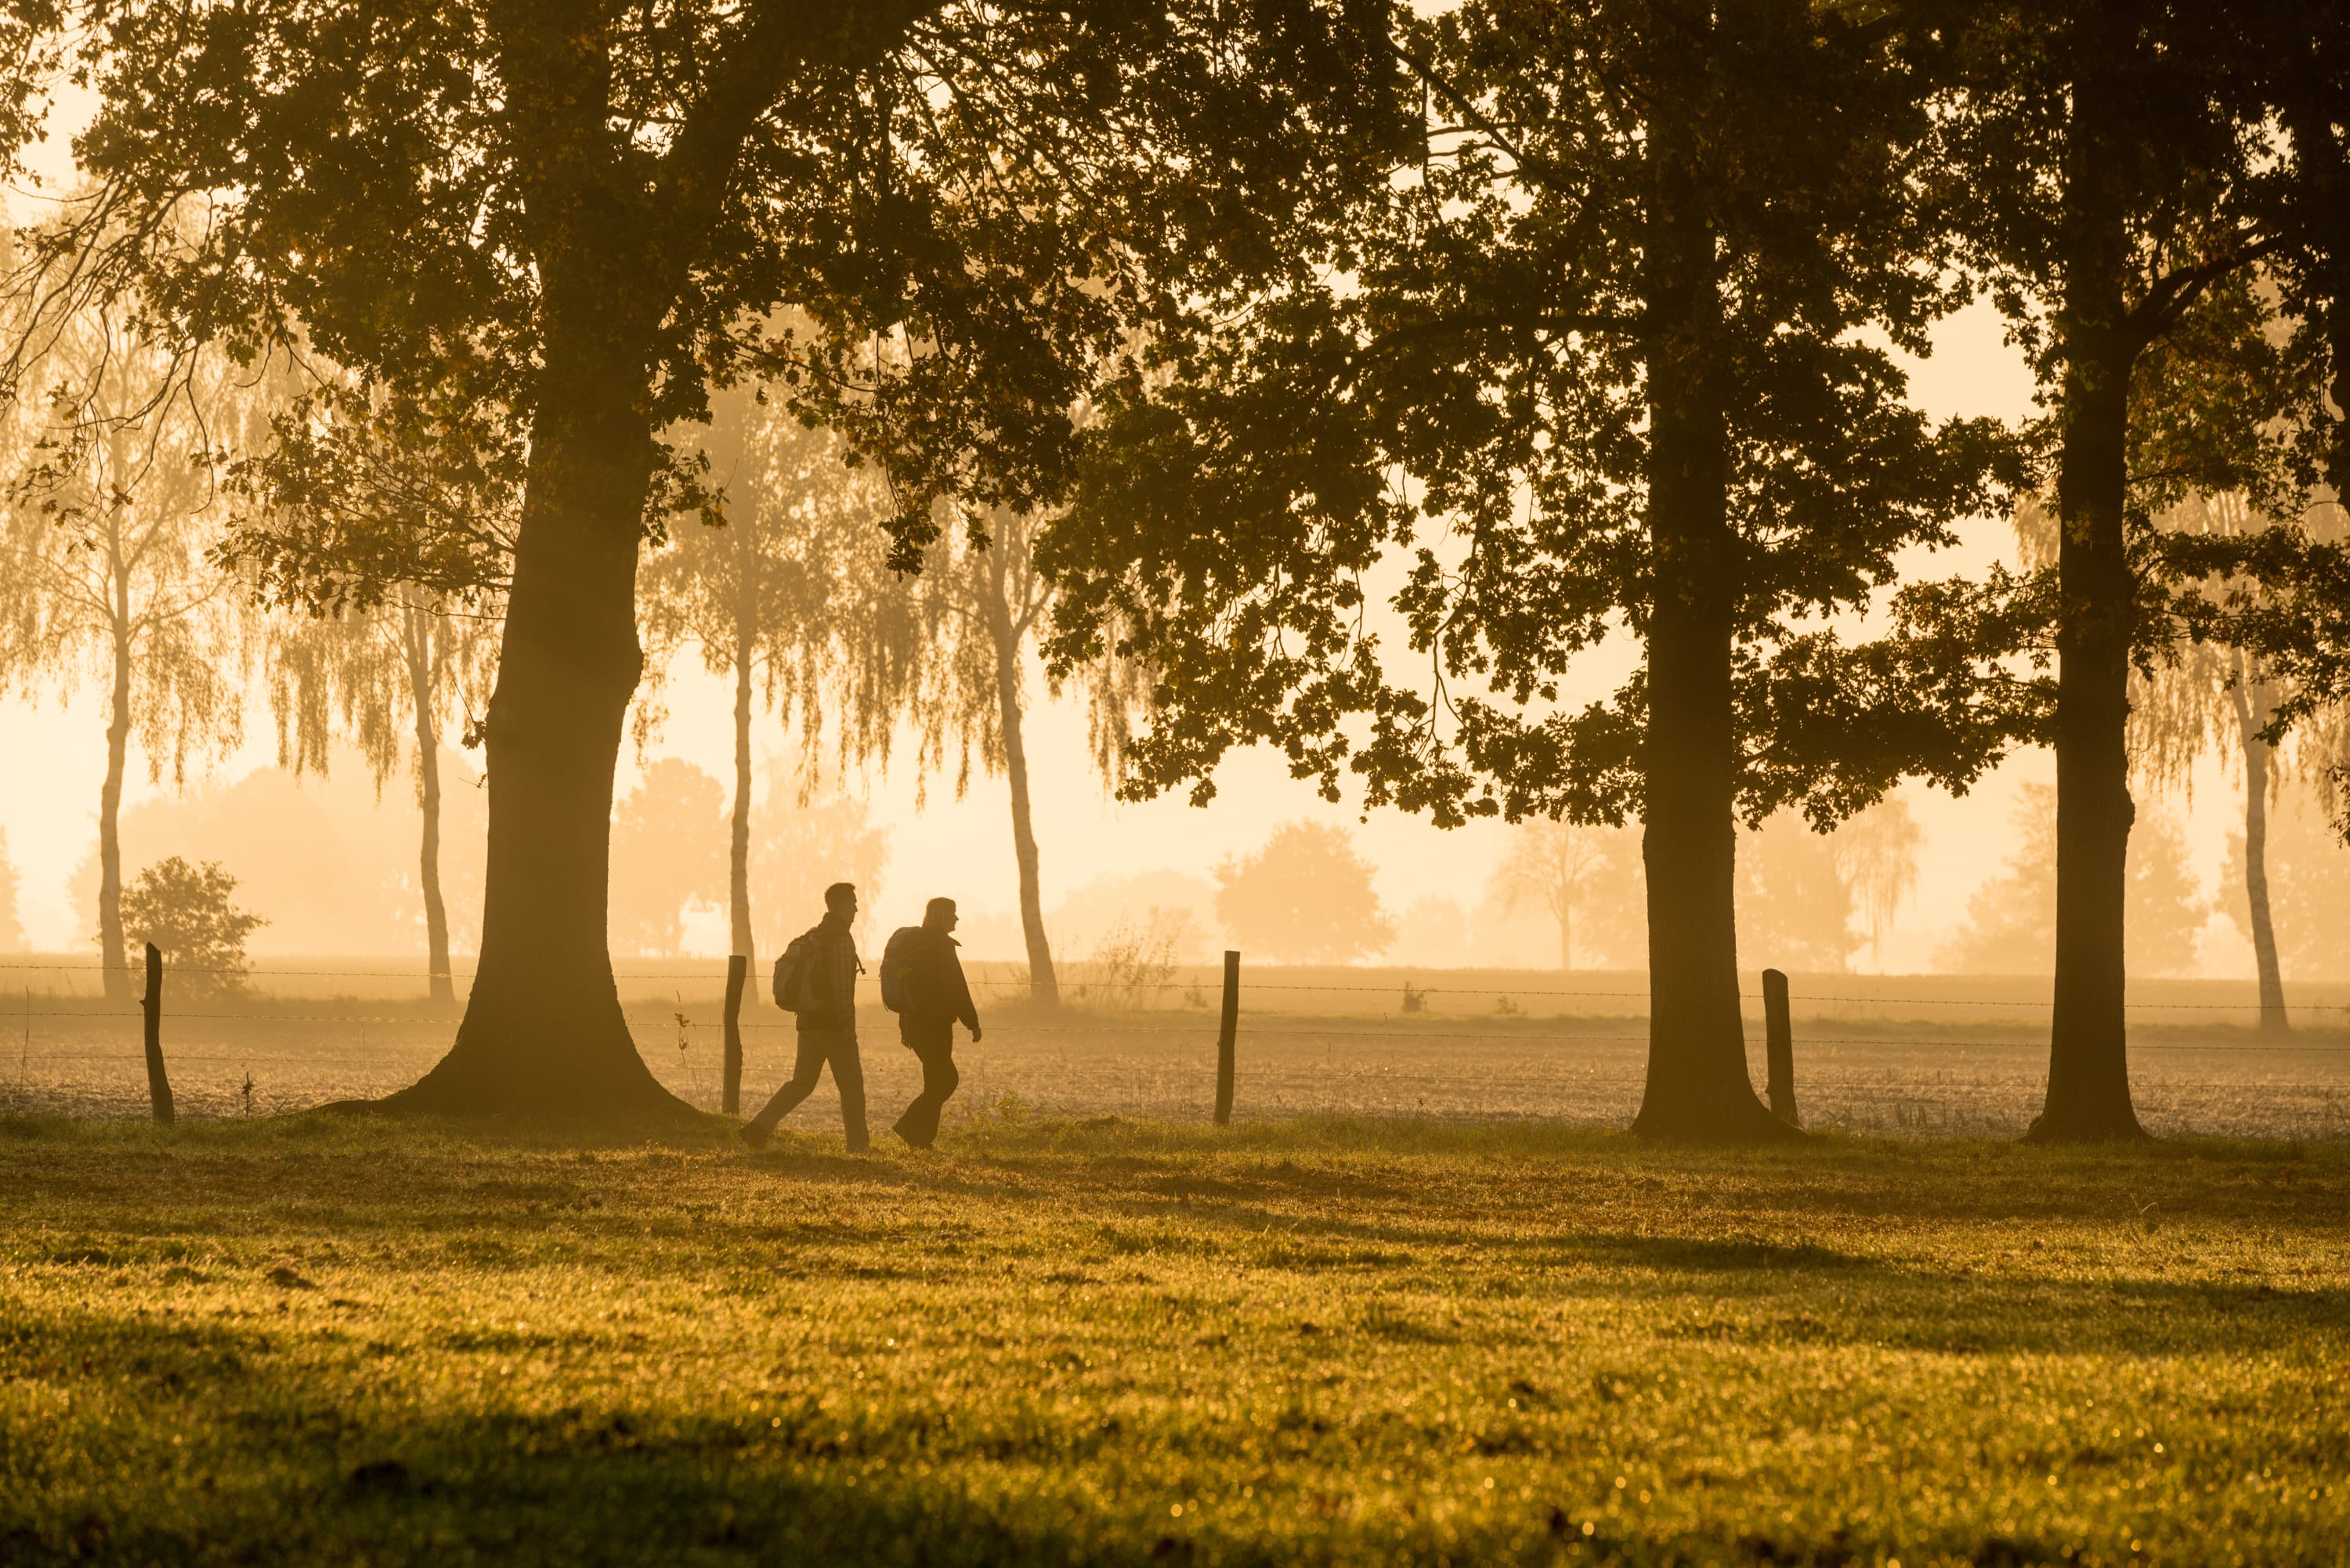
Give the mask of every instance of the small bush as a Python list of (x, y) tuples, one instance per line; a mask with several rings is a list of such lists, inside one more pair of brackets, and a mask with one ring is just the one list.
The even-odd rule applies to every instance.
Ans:
[(173, 856), (144, 869), (121, 893), (124, 930), (134, 943), (151, 942), (162, 951), (173, 971), (171, 978), (174, 985), (199, 992), (219, 992), (241, 987), (245, 974), (245, 940), (267, 921), (235, 906), (231, 898), (239, 882), (215, 861), (195, 865)]
[(1188, 911), (1153, 905), (1141, 923), (1120, 918), (1104, 934), (1083, 969), (1083, 979), (1076, 988), (1077, 998), (1107, 1006), (1138, 1010), (1154, 1005), (1178, 969), (1177, 955), (1192, 942), (1192, 920)]

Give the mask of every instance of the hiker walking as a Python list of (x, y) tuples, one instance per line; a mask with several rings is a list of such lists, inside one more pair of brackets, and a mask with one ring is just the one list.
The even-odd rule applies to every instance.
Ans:
[(884, 1004), (899, 1013), (901, 1042), (917, 1055), (923, 1070), (923, 1087), (892, 1128), (910, 1147), (928, 1148), (934, 1143), (943, 1106), (959, 1085), (959, 1075), (952, 1060), (953, 1023), (962, 1022), (975, 1044), (983, 1035), (951, 932), (959, 921), (953, 899), (938, 897), (929, 901), (922, 924), (894, 932), (885, 949), (880, 976)]
[(812, 1093), (826, 1064), (830, 1064), (839, 1095), (848, 1152), (859, 1154), (869, 1147), (862, 1074), (856, 1031), (855, 979), (862, 971), (851, 929), (858, 907), (855, 887), (843, 881), (826, 888), (826, 915), (816, 926), (789, 944), (775, 969), (774, 993), (777, 1005), (797, 1015), (797, 1056), (793, 1076), (741, 1131), (743, 1140), (755, 1149), (765, 1145), (777, 1124)]

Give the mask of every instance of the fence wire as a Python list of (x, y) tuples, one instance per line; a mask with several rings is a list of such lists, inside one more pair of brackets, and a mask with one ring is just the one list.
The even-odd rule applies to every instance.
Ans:
[[(1621, 1127), (1638, 1108), (1647, 1070), (1646, 991), (1529, 985), (1486, 978), (1424, 986), (1243, 976), (1237, 1112), (1519, 1118)], [(462, 1011), (422, 997), (268, 996), (253, 982), (348, 980), (423, 990), (418, 971), (260, 965), (236, 971), (175, 967), (167, 972), (161, 1040), (182, 1116), (256, 1115), (385, 1094), (413, 1081), (449, 1047)], [(2013, 1134), (2026, 1126), (2045, 1090), (2047, 1000), (1932, 995), (1929, 985), (1870, 996), (1849, 985), (1794, 995), (1798, 1104), (1807, 1126), (1901, 1134)], [(960, 1044), (958, 1114), (1205, 1117), (1213, 1100), (1217, 978), (1061, 987), (1093, 1001), (1052, 1012), (1023, 1005), (1029, 981), (1018, 971), (973, 975), (989, 1022), (981, 1044)], [(2258, 1004), (2142, 999), (2129, 1004), (2147, 1030), (2131, 1047), (2140, 1116), (2156, 1131), (2234, 1137), (2350, 1137), (2350, 1021), (2341, 1004), (2294, 1002), (2295, 1028), (2278, 1037), (2253, 1032)], [(146, 1114), (140, 1010), (70, 988), (105, 977), (104, 965), (9, 961), (0, 968), (24, 977), (0, 1002), (0, 1111), (94, 1116)], [(724, 969), (695, 967), (616, 971), (615, 981), (670, 990), (668, 999), (624, 995), (622, 1011), (646, 1064), (676, 1094), (713, 1110), (720, 1103)], [(767, 1005), (756, 982), (745, 995), (743, 1108), (754, 1109), (792, 1070), (794, 1021)], [(919, 1068), (878, 1009), (863, 1015), (863, 1060), (877, 1127), (919, 1088)], [(794, 1125), (837, 1128), (837, 1103), (828, 1079)], [(1745, 992), (1751, 1076), (1762, 1079), (1759, 995)], [(1975, 1010), (1939, 1023), (1913, 1011), (1941, 1008)], [(1540, 1002), (1555, 1017), (1527, 1017), (1520, 1003)]]

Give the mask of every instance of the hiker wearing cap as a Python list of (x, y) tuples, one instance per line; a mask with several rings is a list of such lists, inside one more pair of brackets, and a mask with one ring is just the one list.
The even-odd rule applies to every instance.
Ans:
[(921, 926), (903, 928), (892, 935), (885, 949), (880, 973), (883, 1003), (899, 1013), (901, 1042), (915, 1054), (923, 1070), (923, 1087), (892, 1128), (912, 1148), (929, 1148), (935, 1140), (942, 1108), (961, 1081), (952, 1059), (953, 1023), (962, 1022), (975, 1044), (983, 1035), (951, 932), (959, 922), (954, 900), (941, 897), (929, 901)]

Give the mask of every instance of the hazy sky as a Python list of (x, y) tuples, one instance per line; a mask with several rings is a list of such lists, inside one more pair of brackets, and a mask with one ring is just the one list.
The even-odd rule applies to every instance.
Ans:
[[(1221, 775), (1219, 800), (1206, 811), (1172, 800), (1131, 806), (1110, 802), (1087, 767), (1082, 711), (1076, 703), (1045, 704), (1040, 684), (1030, 741), (1046, 902), (1099, 875), (1167, 867), (1203, 874), (1225, 855), (1252, 848), (1280, 821), (1308, 815), (1352, 824), (1356, 811), (1323, 805), (1269, 753), (1243, 754)], [(22, 919), (35, 947), (75, 950), (88, 943), (67, 895), (68, 877), (94, 839), (96, 803), (103, 771), (103, 687), (85, 684), (68, 699), (0, 701), (0, 814), (22, 881)], [(875, 818), (893, 835), (889, 898), (912, 911), (930, 892), (953, 893), (972, 910), (1009, 907), (1014, 885), (1006, 790), (1001, 780), (981, 781), (962, 802), (933, 784), (928, 806), (917, 810), (915, 780), (905, 772), (868, 781)], [(1884, 944), (1885, 967), (1898, 972), (1930, 968), (1934, 949), (1962, 918), (1967, 897), (2005, 856), (2007, 817), (2020, 782), (2054, 778), (2044, 753), (2016, 757), (1962, 802), (1912, 784), (1904, 793), (1929, 834), (1918, 890)], [(1357, 827), (1361, 849), (1378, 865), (1382, 896), (1392, 911), (1431, 893), (1475, 904), (1502, 847), (1502, 828), (1485, 824), (1448, 834), (1389, 810)], [(2030, 408), (2031, 379), (1987, 309), (1976, 308), (1943, 325), (1934, 358), (1915, 367), (1915, 396), (1931, 413), (2020, 416)], [(667, 726), (649, 754), (682, 756), (723, 779), (730, 770), (729, 691), (689, 657), (671, 670)], [(2165, 802), (2189, 824), (2198, 870), (2211, 891), (2239, 810), (2239, 793), (2215, 764), (2207, 764), (2192, 795)], [(1968, 525), (1966, 547), (1920, 563), (1929, 572), (1972, 570), (2012, 551), (2005, 522), (1985, 519)], [(2249, 973), (2250, 951), (2223, 918), (2206, 929), (2205, 973)], [(213, 776), (231, 780), (275, 761), (265, 711), (255, 710), (247, 742)], [(380, 812), (384, 832), (412, 842), (414, 815), (406, 791), (393, 787)], [(723, 929), (713, 914), (694, 928), (694, 945), (722, 952)], [(157, 794), (136, 757), (125, 806)], [(623, 753), (623, 793), (639, 773), (633, 754)], [(781, 745), (780, 728), (764, 723), (761, 745)]]
[[(1219, 799), (1206, 811), (1170, 799), (1136, 806), (1110, 802), (1088, 767), (1081, 706), (1048, 703), (1034, 682), (1030, 742), (1045, 903), (1100, 875), (1170, 867), (1203, 875), (1223, 856), (1254, 847), (1281, 821), (1307, 815), (1353, 824), (1357, 811), (1322, 803), (1270, 753), (1241, 754), (1221, 774)], [(104, 759), (104, 687), (85, 682), (68, 700), (0, 698), (0, 816), (20, 878), (20, 916), (35, 948), (78, 951), (90, 944), (68, 897), (68, 877), (92, 844)], [(983, 779), (961, 802), (934, 785), (922, 810), (910, 772), (867, 780), (875, 820), (893, 836), (888, 899), (916, 919), (920, 898), (937, 891), (957, 896), (971, 911), (1010, 907), (1014, 885), (1005, 785)], [(1968, 895), (2005, 857), (2008, 815), (2022, 782), (2054, 780), (2051, 758), (2040, 752), (2014, 758), (1962, 801), (1912, 784), (1903, 793), (1928, 834), (1917, 891), (1884, 942), (1884, 967), (1896, 972), (1930, 969), (1935, 948), (1962, 919)], [(1393, 912), (1429, 894), (1476, 904), (1503, 846), (1503, 827), (1484, 824), (1448, 834), (1388, 810), (1357, 827), (1359, 847), (1378, 866), (1381, 896)], [(2031, 410), (2032, 377), (1988, 306), (1977, 306), (1941, 324), (1932, 358), (1913, 366), (1913, 396), (1931, 415), (2021, 417)], [(671, 719), (648, 757), (678, 754), (723, 779), (731, 774), (730, 692), (689, 656), (675, 665), (665, 698)], [(2215, 892), (2228, 835), (2240, 822), (2240, 792), (2216, 762), (2206, 762), (2192, 790), (2162, 803), (2185, 823), (2206, 893)], [(2002, 519), (1970, 523), (1961, 549), (1913, 561), (1914, 569), (1939, 576), (2012, 556), (2012, 535)], [(2216, 912), (2204, 935), (2202, 973), (2249, 974), (2251, 950)], [(275, 763), (266, 713), (256, 706), (247, 743), (213, 774), (224, 782)], [(392, 788), (380, 811), (384, 831), (412, 843), (415, 811), (405, 790)], [(688, 942), (713, 953), (725, 950), (722, 918), (713, 913), (693, 926)], [(1611, 686), (1627, 653), (1606, 649), (1589, 684), (1594, 694)], [(125, 808), (157, 793), (135, 751)], [(639, 769), (624, 750), (620, 792), (631, 787)], [(767, 720), (758, 746), (781, 745), (781, 730)], [(64, 173), (66, 160), (52, 150), (47, 172)]]

